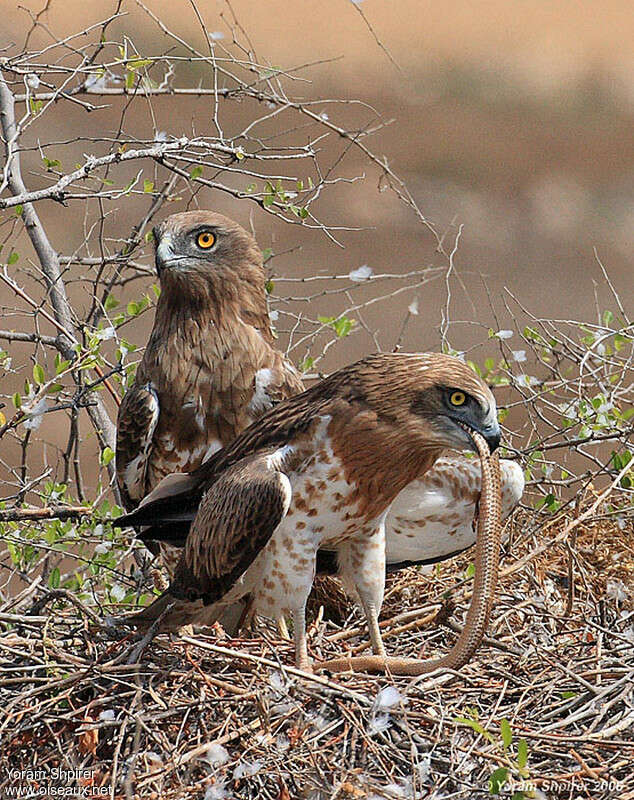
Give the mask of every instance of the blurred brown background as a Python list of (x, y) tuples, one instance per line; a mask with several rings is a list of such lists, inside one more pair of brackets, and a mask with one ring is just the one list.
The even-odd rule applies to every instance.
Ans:
[[(616, 0), (598, 3), (534, 0), (483, 3), (404, 0), (322, 0), (318, 3), (234, 0), (231, 8), (250, 36), (260, 60), (282, 67), (332, 59), (300, 73), (304, 81), (293, 84), (296, 97), (361, 99), (393, 123), (365, 142), (405, 180), (423, 212), (450, 246), (461, 223), (464, 227), (455, 263), (475, 304), (475, 312), (458, 283), (454, 287), (451, 318), (475, 320), (486, 327), (510, 325), (499, 298), (506, 286), (537, 316), (597, 320), (594, 289), (603, 281), (593, 250), (597, 250), (626, 306), (632, 301), (631, 245), (634, 239), (634, 19), (631, 2)], [(327, 222), (364, 229), (340, 233), (341, 248), (317, 231), (283, 224), (252, 205), (206, 189), (198, 194), (197, 204), (225, 212), (255, 230), (260, 247), (288, 253), (273, 260), (275, 274), (345, 273), (366, 263), (376, 272), (401, 272), (443, 262), (435, 254), (434, 240), (413, 213), (390, 192), (377, 192), (378, 171), (352, 150), (344, 164), (350, 175), (366, 172), (366, 181), (335, 187), (328, 196)], [(157, 129), (176, 134), (210, 130), (210, 98), (156, 98), (151, 102)], [(438, 348), (440, 313), (445, 301), (445, 285), (438, 281), (419, 290), (420, 314), (407, 329), (406, 350)], [(99, 20), (115, 9), (114, 3), (53, 0), (43, 18), (55, 39)], [(58, 250), (68, 254), (84, 240), (84, 208), (64, 208), (47, 201), (37, 207)], [(170, 43), (132, 1), (121, 6), (128, 13), (109, 30), (111, 38), (129, 36), (140, 53), (163, 53)], [(103, 133), (103, 118), (67, 105), (50, 113), (46, 134), (51, 139)], [(203, 48), (204, 38), (189, 2), (150, 2), (146, 5), (181, 37)], [(387, 307), (378, 308), (367, 317), (383, 348), (391, 349), (412, 294)], [(21, 42), (31, 22), (12, 2), (2, 2), (1, 46)], [(336, 348), (326, 365), (329, 369), (375, 348), (362, 332)], [(199, 0), (198, 7), (208, 30), (229, 33), (222, 15), (228, 15), (227, 3)], [(330, 119), (345, 126), (358, 117), (362, 124), (373, 118), (367, 109), (324, 104)], [(451, 342), (461, 350), (487, 336), (480, 328), (456, 326)], [(125, 123), (136, 136), (153, 138), (154, 125), (148, 109)], [(129, 230), (130, 205), (119, 211), (109, 206), (109, 235)], [(238, 131), (252, 111), (234, 104), (224, 119)], [(209, 84), (208, 71), (180, 73), (175, 85)], [(125, 335), (143, 343), (151, 322), (147, 315)], [(48, 183), (40, 168), (24, 174), (31, 189)], [(111, 133), (116, 129), (124, 99), (112, 98)], [(598, 288), (600, 308), (615, 307), (603, 285)], [(73, 288), (75, 299), (87, 306), (86, 287)], [(499, 320), (493, 317), (481, 276), (485, 278)], [(338, 312), (335, 305), (311, 309), (312, 314)], [(377, 42), (367, 23), (400, 67), (395, 66)], [(52, 40), (39, 31), (32, 44)], [(14, 304), (2, 286), (2, 305)], [(28, 0), (26, 6), (37, 12), (42, 5)], [(187, 198), (164, 211), (181, 210)], [(149, 248), (139, 259), (152, 263)]]
[[(483, 298), (476, 275), (484, 274), (494, 295), (507, 284), (539, 315), (594, 317), (593, 281), (600, 280), (593, 247), (622, 291), (631, 294), (631, 245), (634, 238), (634, 18), (631, 3), (619, 0), (599, 3), (530, 0), (482, 3), (403, 0), (324, 0), (320, 3), (236, 0), (231, 5), (263, 61), (285, 67), (327, 59), (336, 59), (300, 73), (306, 82), (295, 84), (295, 93), (310, 98), (359, 98), (394, 122), (367, 143), (405, 180), (420, 206), (441, 235), (451, 224), (465, 224), (456, 262), (476, 297)], [(347, 163), (351, 174), (366, 169), (368, 181), (331, 192), (329, 221), (370, 229), (341, 236), (345, 249), (334, 246), (322, 235), (274, 223), (268, 215), (218, 194), (202, 192), (197, 202), (229, 213), (247, 225), (251, 214), (261, 247), (303, 249), (275, 265), (276, 272), (312, 274), (324, 266), (342, 273), (367, 262), (375, 271), (409, 269), (433, 262), (433, 242), (413, 215), (389, 193), (376, 193), (376, 173), (353, 152)], [(152, 102), (158, 127), (174, 134), (209, 129), (209, 99), (156, 99)], [(115, 9), (115, 3), (53, 1), (44, 19), (56, 37), (95, 22)], [(134, 3), (125, 3), (127, 15), (113, 25), (109, 34), (128, 35), (140, 52), (159, 52), (168, 42)], [(149, 2), (148, 7), (182, 38), (203, 47), (203, 37), (190, 4), (182, 2)], [(2, 44), (22, 40), (31, 20), (12, 3), (4, 2)], [(67, 107), (48, 132), (58, 136), (104, 123)], [(209, 31), (228, 32), (222, 18), (228, 12), (226, 3), (200, 0), (198, 7)], [(48, 205), (47, 211), (69, 236), (69, 213)], [(378, 45), (357, 9), (361, 11), (403, 71), (399, 72)], [(434, 346), (437, 339), (421, 321), (417, 346)], [(348, 109), (328, 106), (332, 121), (355, 118)], [(430, 307), (436, 311), (443, 287), (428, 290)], [(137, 134), (151, 135), (150, 119), (138, 120)], [(58, 237), (54, 244), (66, 253), (75, 244)], [(456, 319), (468, 310), (457, 295)], [(25, 6), (38, 11), (41, 4), (28, 1)], [(121, 102), (114, 99), (113, 112), (120, 112)]]

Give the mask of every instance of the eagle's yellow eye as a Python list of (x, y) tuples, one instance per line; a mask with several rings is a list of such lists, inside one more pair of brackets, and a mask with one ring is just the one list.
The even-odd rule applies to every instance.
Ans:
[(197, 243), (200, 248), (204, 249), (208, 249), (212, 247), (215, 242), (216, 238), (213, 233), (208, 231), (204, 231), (199, 234), (197, 238)]
[(452, 405), (457, 406), (462, 406), (466, 400), (466, 396), (464, 392), (458, 391), (454, 391), (450, 397), (450, 401)]

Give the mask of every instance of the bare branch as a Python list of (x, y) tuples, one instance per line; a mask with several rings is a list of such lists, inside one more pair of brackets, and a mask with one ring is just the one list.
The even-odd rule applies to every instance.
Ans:
[(27, 508), (5, 509), (0, 509), (0, 522), (33, 521), (38, 521), (52, 519), (58, 519), (62, 520), (71, 519), (77, 519), (95, 514), (92, 506), (65, 506), (63, 507)]

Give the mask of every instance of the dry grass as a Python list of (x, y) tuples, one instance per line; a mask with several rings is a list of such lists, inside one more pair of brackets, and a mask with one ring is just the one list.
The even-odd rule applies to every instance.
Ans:
[[(607, 509), (599, 508), (595, 516), (563, 535), (574, 519), (569, 512), (553, 518), (520, 511), (513, 522), (489, 638), (473, 663), (459, 673), (414, 679), (353, 675), (307, 678), (286, 666), (293, 660), (290, 643), (276, 640), (271, 628), (260, 627), (252, 639), (228, 640), (217, 630), (179, 638), (159, 637), (141, 653), (136, 639), (115, 637), (86, 610), (57, 593), (32, 616), (33, 597), (23, 593), (0, 612), (4, 632), (0, 640), (0, 697), (4, 710), (1, 728), (3, 797), (11, 784), (31, 787), (82, 786), (110, 797), (201, 798), (471, 798), (489, 796), (489, 779), (496, 770), (506, 768), (520, 797), (634, 798), (633, 612), (634, 552), (630, 535), (602, 515)], [(454, 639), (448, 597), (459, 620), (469, 598), (468, 556), (438, 566), (427, 575), (413, 568), (390, 578), (382, 622), (388, 651), (422, 656), (447, 650)], [(356, 610), (337, 622), (342, 602), (311, 627), (311, 649), (315, 659), (365, 647), (366, 633)], [(528, 760), (523, 776), (517, 759), (525, 740)], [(54, 769), (86, 771), (55, 779)], [(11, 773), (8, 764), (19, 770), (37, 767), (41, 774)], [(595, 501), (590, 489), (576, 514)], [(508, 783), (500, 793), (511, 797)]]

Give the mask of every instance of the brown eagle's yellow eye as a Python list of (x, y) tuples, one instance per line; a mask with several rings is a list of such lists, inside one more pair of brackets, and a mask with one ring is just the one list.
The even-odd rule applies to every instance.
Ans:
[(216, 238), (214, 234), (208, 231), (199, 233), (197, 239), (197, 243), (200, 248), (204, 249), (208, 249), (212, 247), (215, 242)]
[(458, 391), (454, 391), (450, 397), (450, 401), (452, 405), (457, 406), (461, 406), (465, 403), (466, 399), (465, 393)]

